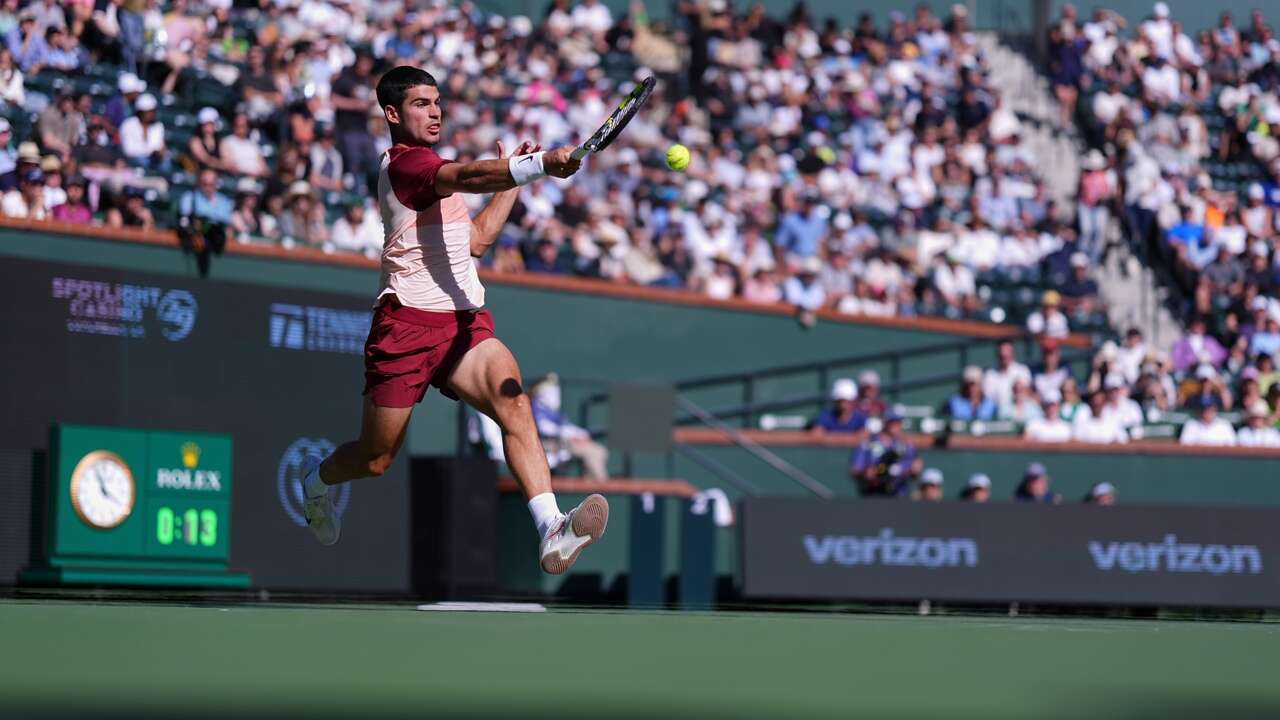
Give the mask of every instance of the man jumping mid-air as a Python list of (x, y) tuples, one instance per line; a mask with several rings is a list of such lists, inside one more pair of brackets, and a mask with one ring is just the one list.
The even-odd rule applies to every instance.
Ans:
[[(432, 384), (448, 397), (460, 399), (494, 419), (501, 426), (506, 460), (525, 494), (540, 538), (540, 564), (545, 573), (560, 574), (573, 565), (580, 552), (603, 535), (608, 519), (608, 501), (593, 494), (566, 515), (561, 513), (550, 489), (550, 474), (516, 361), (507, 347), (497, 338), (473, 261), (493, 245), (513, 206), (519, 187), (547, 176), (567, 178), (580, 168), (569, 147), (542, 152), (541, 146), (526, 141), (508, 158), (499, 143), (499, 159), (459, 163), (441, 159), (431, 148), (441, 140), (443, 117), (439, 88), (430, 73), (404, 65), (385, 73), (375, 89), (395, 143), (383, 156), (377, 189), (385, 236), (380, 290), (365, 350), (365, 384), (360, 439), (343, 444), (324, 460), (309, 458), (304, 469), (305, 516), (315, 537), (328, 546), (339, 540), (340, 522), (328, 486), (384, 473), (402, 445), (412, 410)], [(494, 194), (486, 207), (473, 219), (459, 193)]]

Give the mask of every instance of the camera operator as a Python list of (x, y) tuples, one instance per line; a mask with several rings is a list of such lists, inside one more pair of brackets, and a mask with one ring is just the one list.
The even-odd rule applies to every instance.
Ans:
[(218, 175), (213, 169), (204, 169), (199, 174), (196, 189), (184, 193), (179, 202), (179, 218), (177, 231), (183, 249), (195, 255), (200, 275), (204, 277), (208, 275), (211, 255), (222, 253), (226, 242), (226, 230), (231, 220), (234, 208), (231, 199), (218, 191)]
[(912, 444), (902, 435), (903, 417), (891, 410), (884, 416), (882, 428), (876, 430), (855, 450), (851, 459), (849, 474), (858, 487), (860, 495), (896, 497), (906, 495), (910, 492), (912, 481), (923, 472), (923, 461)]

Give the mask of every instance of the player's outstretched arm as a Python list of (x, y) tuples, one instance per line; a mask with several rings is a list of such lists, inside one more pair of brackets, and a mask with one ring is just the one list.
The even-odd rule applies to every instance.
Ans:
[(450, 163), (440, 168), (435, 177), (435, 187), (441, 196), (457, 193), (487, 194), (509, 190), (545, 176), (567, 178), (579, 169), (581, 163), (571, 157), (573, 147), (563, 147), (549, 151), (518, 156), (513, 160), (530, 166), (527, 171), (517, 171), (520, 177), (512, 172), (512, 158), (480, 160), (467, 163)]
[[(472, 257), (481, 257), (497, 239), (511, 212), (519, 191), (518, 187), (495, 193), (489, 202), (472, 220), (472, 227), (470, 248)], [(541, 150), (541, 145), (526, 140), (512, 154), (517, 156), (535, 153)], [(510, 160), (500, 140), (497, 144), (498, 160)]]

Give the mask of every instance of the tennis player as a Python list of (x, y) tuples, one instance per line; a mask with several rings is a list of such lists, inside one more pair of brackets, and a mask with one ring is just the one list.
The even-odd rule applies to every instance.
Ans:
[[(377, 189), (385, 234), (380, 289), (366, 346), (363, 415), (359, 439), (343, 444), (322, 461), (309, 457), (304, 471), (305, 513), (310, 529), (322, 545), (339, 541), (340, 524), (329, 486), (385, 473), (402, 445), (413, 408), (433, 385), (449, 398), (460, 399), (494, 419), (501, 428), (506, 460), (525, 495), (540, 539), (540, 565), (546, 573), (561, 574), (573, 564), (582, 550), (602, 537), (608, 520), (608, 502), (596, 493), (564, 515), (550, 489), (550, 473), (515, 357), (496, 335), (492, 315), (484, 306), (484, 292), (473, 262), (494, 243), (512, 208), (520, 187), (547, 176), (567, 178), (580, 169), (570, 146), (543, 152), (540, 146), (526, 141), (508, 158), (499, 143), (499, 158), (463, 163), (444, 160), (431, 148), (442, 139), (442, 101), (436, 80), (422, 69), (402, 65), (383, 75), (375, 90), (395, 144), (383, 155)], [(460, 193), (493, 194), (491, 201), (472, 219)]]

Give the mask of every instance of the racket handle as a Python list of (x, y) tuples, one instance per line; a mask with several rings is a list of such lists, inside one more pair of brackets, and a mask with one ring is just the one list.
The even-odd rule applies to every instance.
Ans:
[(575, 161), (579, 161), (589, 154), (589, 150), (584, 146), (579, 146), (572, 151), (571, 158)]

